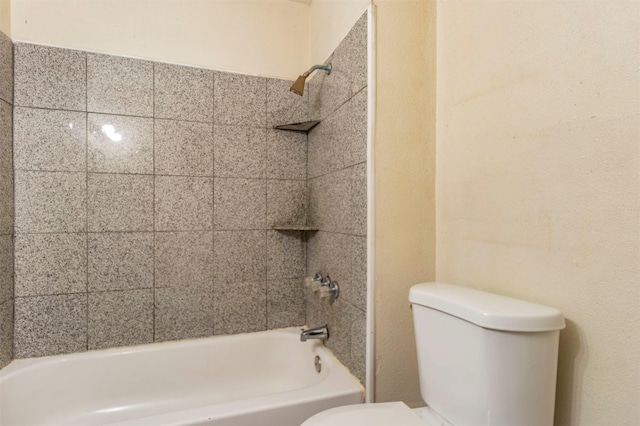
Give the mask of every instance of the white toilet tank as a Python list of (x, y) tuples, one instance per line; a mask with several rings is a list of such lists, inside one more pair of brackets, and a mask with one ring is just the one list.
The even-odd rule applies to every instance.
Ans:
[(411, 287), (409, 299), (412, 304), (422, 396), (427, 405), (454, 426), (538, 426), (553, 425), (559, 334), (565, 325), (561, 312), (554, 308), (467, 288), (441, 283), (424, 283)]

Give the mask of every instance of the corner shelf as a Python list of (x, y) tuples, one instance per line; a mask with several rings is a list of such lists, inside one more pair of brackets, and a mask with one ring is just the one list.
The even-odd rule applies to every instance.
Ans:
[(288, 131), (303, 133), (307, 134), (321, 122), (319, 121), (306, 121), (304, 122), (292, 123), (288, 124), (278, 125), (274, 126), (274, 129)]

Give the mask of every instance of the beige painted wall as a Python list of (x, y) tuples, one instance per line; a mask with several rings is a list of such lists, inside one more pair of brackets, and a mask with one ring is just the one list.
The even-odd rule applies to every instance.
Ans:
[(309, 14), (309, 46), (308, 50), (309, 64), (311, 65), (323, 63), (335, 49), (353, 26), (366, 10), (372, 0), (313, 0), (310, 5)]
[(11, 4), (10, 0), (0, 0), (0, 31), (4, 32), (7, 35), (11, 37), (11, 10), (10, 8)]
[(434, 192), (435, 156), (435, 2), (419, 0), (375, 0), (377, 10), (376, 115), (374, 149), (375, 281), (375, 402), (402, 400), (411, 406), (425, 405), (420, 396), (412, 317), (408, 299), (409, 289), (413, 284), (433, 280), (435, 276), (435, 196)]
[(567, 317), (567, 327), (561, 334), (559, 374), (556, 415), (556, 425), (640, 425), (640, 167), (640, 1), (589, 1), (504, 2), (476, 1), (443, 1), (438, 3), (437, 181), (437, 279), (484, 289), (558, 307)]
[(16, 40), (155, 60), (255, 75), (294, 79), (308, 67), (308, 4), (286, 0), (51, 0), (11, 0), (12, 14), (11, 24), (12, 38)]

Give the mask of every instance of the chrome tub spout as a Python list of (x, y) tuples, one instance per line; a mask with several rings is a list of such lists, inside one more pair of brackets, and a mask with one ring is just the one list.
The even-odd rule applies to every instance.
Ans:
[(310, 339), (315, 339), (326, 340), (329, 336), (328, 328), (326, 325), (319, 327), (313, 328), (306, 330), (302, 330), (300, 337), (301, 342), (304, 342)]

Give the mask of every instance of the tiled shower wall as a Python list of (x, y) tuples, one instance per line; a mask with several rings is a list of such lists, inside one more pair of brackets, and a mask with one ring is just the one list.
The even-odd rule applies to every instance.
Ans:
[(366, 316), (367, 200), (366, 169), (367, 149), (367, 17), (365, 13), (327, 61), (333, 64), (332, 74), (317, 73), (309, 84), (311, 118), (322, 121), (308, 136), (309, 159), (308, 165), (309, 205), (309, 223), (320, 229), (309, 238), (307, 249), (307, 274), (312, 275), (316, 272), (327, 274), (340, 285), (341, 295), (334, 301), (320, 299), (307, 290), (307, 321), (309, 326), (328, 324), (330, 333), (327, 344), (338, 357), (365, 384)]
[(12, 149), (13, 75), (13, 43), (6, 35), (0, 32), (0, 369), (9, 363), (12, 357), (13, 313), (14, 309), (13, 288), (13, 242), (14, 220), (13, 183)]
[[(305, 303), (301, 287), (305, 269), (305, 244), (302, 233), (270, 231), (271, 224), (307, 223), (307, 136), (270, 130), (273, 125), (308, 119), (308, 98), (289, 93), (289, 82), (28, 44), (15, 44), (14, 166), (15, 170), (15, 301), (14, 354), (16, 358), (46, 355), (185, 338), (263, 330), (305, 324)], [(3, 267), (3, 320), (11, 304)], [(2, 165), (10, 161), (3, 138)], [(3, 251), (11, 239), (3, 234)], [(3, 101), (3, 118), (8, 107)]]

